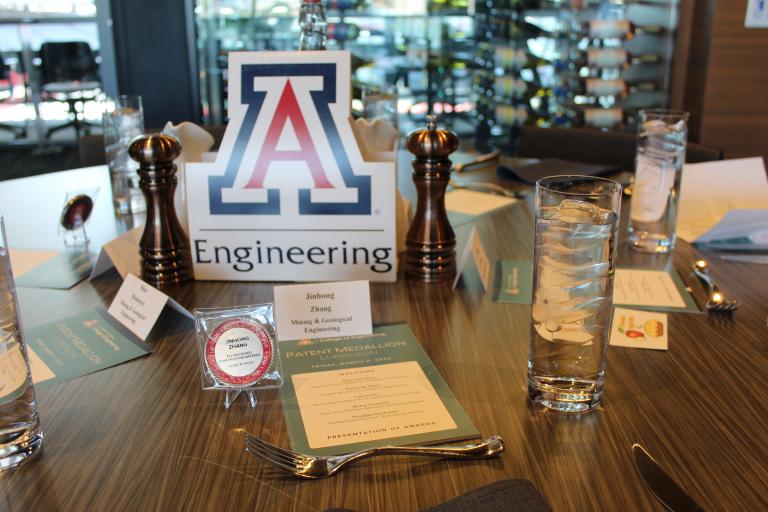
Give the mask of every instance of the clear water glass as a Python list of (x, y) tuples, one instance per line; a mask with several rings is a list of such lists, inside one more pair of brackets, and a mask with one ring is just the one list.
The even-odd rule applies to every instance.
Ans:
[(640, 110), (639, 117), (637, 150), (634, 182), (630, 209), (629, 236), (630, 246), (637, 251), (651, 253), (669, 253), (674, 249), (675, 235), (681, 178), (687, 140), (688, 112), (659, 109)]
[(369, 120), (382, 119), (390, 123), (393, 127), (397, 129), (399, 124), (398, 105), (398, 91), (396, 85), (384, 85), (382, 86), (366, 86), (362, 87), (363, 118)]
[(583, 176), (555, 176), (539, 180), (536, 185), (534, 267), (531, 338), (528, 365), (528, 395), (532, 401), (550, 409), (566, 412), (581, 412), (593, 409), (600, 403), (604, 385), (606, 356), (612, 315), (612, 299), (618, 222), (620, 210), (621, 185), (606, 179)]
[(109, 166), (115, 212), (119, 215), (146, 212), (146, 205), (144, 197), (139, 187), (138, 164), (129, 157), (128, 148), (130, 141), (135, 137), (144, 133), (144, 125), (142, 101), (140, 96), (129, 96), (123, 95), (114, 100), (109, 100), (104, 104), (103, 121), (103, 132), (107, 164)]
[(42, 448), (43, 436), (37, 411), (36, 402), (30, 367), (21, 324), (15, 287), (2, 217), (0, 217), (0, 311), (0, 470), (6, 470), (17, 466), (40, 452)]

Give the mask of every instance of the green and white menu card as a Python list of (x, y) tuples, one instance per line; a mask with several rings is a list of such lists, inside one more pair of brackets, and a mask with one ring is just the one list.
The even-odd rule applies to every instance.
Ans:
[(478, 432), (406, 324), (375, 327), (373, 335), (337, 338), (292, 340), (280, 342), (278, 346), (285, 378), (281, 394), (289, 435), (294, 450), (313, 455), (335, 455), (377, 446), (396, 445), (432, 444), (479, 437)]
[(36, 386), (45, 386), (72, 379), (119, 364), (150, 353), (150, 349), (123, 332), (121, 327), (115, 326), (106, 313), (99, 310), (94, 309), (42, 325), (27, 329), (24, 332), (33, 380)]

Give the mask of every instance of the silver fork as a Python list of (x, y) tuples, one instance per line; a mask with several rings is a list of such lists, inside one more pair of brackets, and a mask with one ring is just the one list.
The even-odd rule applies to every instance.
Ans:
[(504, 449), (503, 441), (499, 435), (493, 435), (480, 442), (455, 446), (406, 446), (402, 447), (394, 446), (388, 446), (378, 447), (338, 456), (313, 456), (305, 455), (273, 445), (255, 437), (246, 435), (246, 450), (267, 462), (300, 478), (315, 479), (326, 477), (334, 474), (348, 464), (366, 458), (382, 455), (413, 455), (460, 459), (467, 459), (488, 458), (501, 453)]
[(708, 263), (703, 258), (692, 262), (692, 269), (695, 275), (703, 282), (707, 285), (709, 296), (706, 305), (708, 311), (719, 313), (730, 313), (739, 308), (742, 303), (740, 300), (726, 300), (715, 284), (709, 273)]

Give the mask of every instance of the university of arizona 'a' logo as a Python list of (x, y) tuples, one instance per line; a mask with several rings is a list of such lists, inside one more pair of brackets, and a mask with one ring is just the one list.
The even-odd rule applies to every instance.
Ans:
[(279, 215), (286, 206), (294, 208), (297, 215), (371, 215), (371, 177), (354, 173), (337, 124), (341, 116), (333, 115), (332, 108), (339, 108), (339, 100), (349, 102), (348, 98), (337, 98), (337, 62), (295, 64), (283, 63), (243, 64), (240, 68), (239, 86), (231, 89), (240, 93), (237, 97), (230, 96), (230, 102), (239, 102), (239, 106), (230, 104), (230, 112), (241, 113), (231, 117), (229, 131), (233, 124), (239, 122), (233, 147), (223, 175), (209, 177), (210, 214), (215, 215)]
[(229, 122), (217, 154), (202, 154), (202, 161), (188, 160), (183, 167), (189, 234), (196, 280), (298, 281), (355, 280), (394, 281), (397, 275), (396, 209), (396, 152), (371, 138), (382, 123), (351, 119), (351, 55), (344, 51), (315, 52), (233, 52), (229, 54), (228, 108)]

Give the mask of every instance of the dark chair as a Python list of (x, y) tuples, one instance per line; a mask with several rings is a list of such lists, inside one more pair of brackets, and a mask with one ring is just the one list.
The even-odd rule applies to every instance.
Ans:
[[(1, 98), (0, 101), (6, 101), (13, 100), (13, 84), (11, 74), (11, 68), (0, 54), (0, 90), (4, 90), (8, 93)], [(21, 138), (26, 136), (26, 127), (0, 123), (0, 130), (5, 130), (11, 132), (16, 139)]]
[[(578, 162), (614, 166), (630, 171), (634, 170), (636, 147), (636, 134), (627, 132), (607, 131), (585, 128), (547, 128), (523, 127), (516, 156), (530, 158), (556, 158)], [(693, 143), (688, 143), (686, 149), (686, 162), (692, 163), (719, 160), (723, 160), (723, 151), (717, 148)]]
[(73, 126), (78, 140), (83, 127), (88, 134), (88, 123), (81, 119), (82, 112), (78, 111), (78, 105), (82, 109), (85, 101), (94, 99), (101, 93), (101, 84), (98, 73), (98, 66), (93, 53), (87, 42), (48, 42), (42, 44), (39, 53), (41, 64), (40, 69), (41, 99), (49, 101), (65, 101), (69, 106), (69, 110), (72, 120), (65, 124), (51, 128), (46, 134), (46, 138), (56, 131)]

